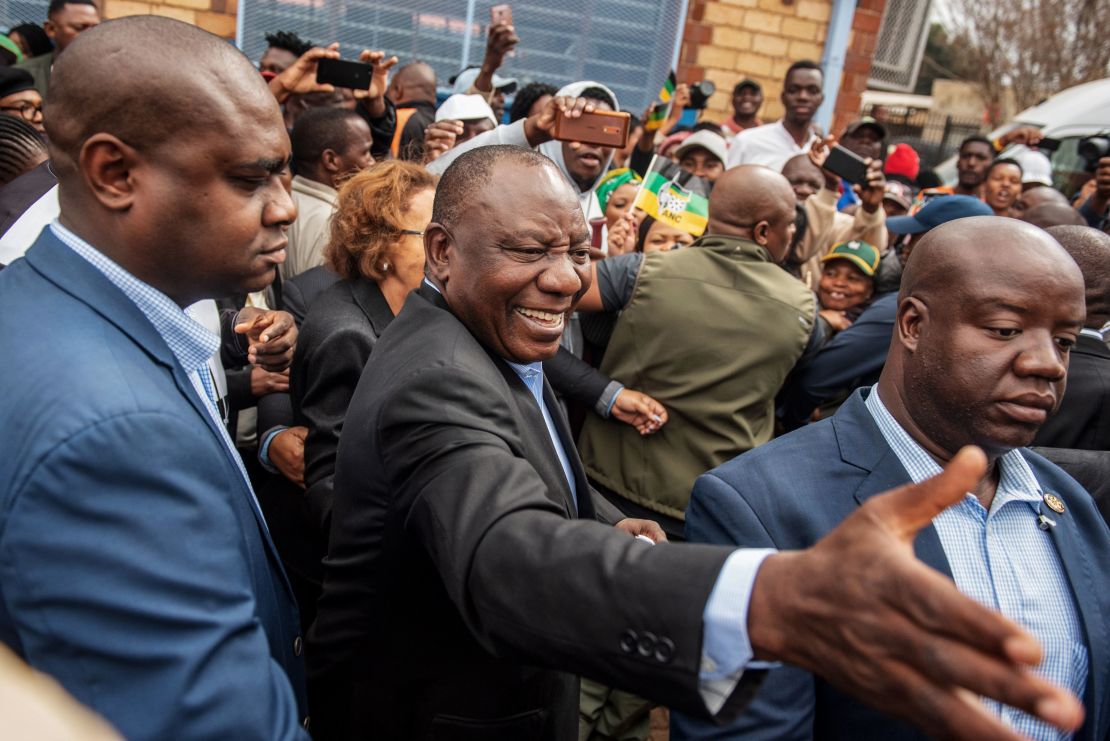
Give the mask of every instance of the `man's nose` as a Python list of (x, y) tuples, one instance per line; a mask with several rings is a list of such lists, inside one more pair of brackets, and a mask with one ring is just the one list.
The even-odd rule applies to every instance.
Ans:
[(566, 296), (576, 295), (583, 285), (581, 279), (569, 254), (565, 253), (551, 258), (543, 271), (538, 278), (538, 285), (543, 292)]
[(1022, 349), (1015, 361), (1015, 371), (1019, 376), (1030, 377), (1039, 377), (1051, 381), (1057, 381), (1062, 379), (1066, 376), (1067, 370), (1066, 360), (1061, 356), (1061, 352), (1055, 338), (1048, 332), (1027, 332), (1028, 342)]

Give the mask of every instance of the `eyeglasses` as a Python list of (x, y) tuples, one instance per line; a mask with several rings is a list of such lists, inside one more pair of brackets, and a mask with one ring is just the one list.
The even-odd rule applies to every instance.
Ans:
[(0, 111), (9, 112), (18, 112), (21, 117), (28, 121), (32, 121), (36, 116), (42, 114), (42, 106), (27, 102), (12, 106), (0, 106)]
[(422, 237), (425, 235), (425, 231), (419, 231), (413, 230), (403, 229), (399, 232), (404, 235), (410, 235)]

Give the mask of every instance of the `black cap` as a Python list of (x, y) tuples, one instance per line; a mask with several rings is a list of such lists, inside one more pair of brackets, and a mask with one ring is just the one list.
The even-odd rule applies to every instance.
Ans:
[(758, 92), (762, 92), (761, 84), (750, 78), (743, 79), (734, 86), (733, 93), (734, 95), (738, 93), (747, 86), (753, 88)]
[(0, 68), (0, 97), (5, 97), (22, 91), (35, 89), (34, 80), (30, 73), (23, 69), (12, 67)]

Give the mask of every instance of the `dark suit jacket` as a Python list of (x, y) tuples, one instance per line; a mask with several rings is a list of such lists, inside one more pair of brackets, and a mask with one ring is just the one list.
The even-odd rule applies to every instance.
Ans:
[(0, 188), (0, 235), (6, 233), (25, 211), (58, 182), (50, 169), (49, 161), (45, 161)]
[(1090, 493), (1104, 519), (1110, 524), (1110, 451), (1100, 450), (1084, 450), (1038, 447), (1032, 449), (1064, 470)]
[[(697, 479), (686, 518), (687, 536), (694, 541), (787, 549), (804, 549), (825, 535), (869, 497), (909, 482), (910, 478), (864, 405), (866, 390), (857, 390), (833, 417), (804, 428), (747, 453)], [(1089, 671), (1086, 695), (1087, 721), (1076, 738), (1088, 741), (1105, 739), (1110, 731), (1110, 582), (1105, 565), (1110, 563), (1110, 533), (1086, 492), (1057, 467), (1027, 449), (1022, 451), (1039, 483), (1065, 500), (1067, 510), (1051, 532), (1073, 591), (1089, 649)], [(822, 680), (797, 668), (785, 666), (771, 671), (748, 712), (730, 729), (709, 728), (694, 720), (672, 715), (672, 739), (871, 739), (896, 740), (925, 739), (921, 733), (837, 691)], [(936, 530), (931, 525), (919, 533), (914, 546), (919, 559), (951, 578), (951, 571)]]
[(294, 423), (309, 428), (305, 444), (305, 496), (315, 530), (326, 538), (330, 521), (334, 472), (340, 437), (349, 404), (363, 370), (378, 338), (393, 319), (393, 313), (376, 283), (361, 277), (354, 280), (340, 280), (324, 290), (315, 302), (301, 327), (290, 373), (290, 391), (293, 403)]
[(897, 308), (897, 292), (878, 296), (849, 328), (836, 334), (827, 344), (795, 369), (779, 397), (779, 415), (786, 430), (792, 430), (805, 423), (816, 408), (855, 389), (876, 382), (883, 368), (891, 339)]
[(1102, 340), (1080, 334), (1076, 346), (1071, 350), (1066, 389), (1060, 408), (1040, 429), (1033, 444), (1038, 446), (1092, 450), (1110, 450), (1110, 350)]
[[(299, 725), (305, 703), (296, 609), (288, 584), (247, 482), (190, 380), (146, 316), (112, 282), (46, 230), (24, 258), (0, 273), (0, 344), (5, 356), (0, 368), (0, 428), (5, 431), (5, 454), (0, 457), (0, 640), (35, 667), (57, 678), (76, 698), (103, 715), (129, 739), (202, 738), (306, 739)], [(65, 347), (70, 360), (42, 361), (57, 356), (57, 347)]]
[[(484, 349), (426, 285), (408, 298), (405, 307), (379, 339), (350, 404), (339, 451), (324, 594), (310, 636), (310, 674), (332, 682), (323, 698), (348, 706), (327, 738), (566, 740), (576, 737), (578, 693), (576, 674), (584, 674), (695, 713), (703, 705), (698, 688), (703, 608), (730, 549), (644, 544), (598, 521), (601, 517), (620, 517), (591, 493), (569, 431), (549, 386), (543, 390), (572, 466), (578, 494), (578, 511), (533, 396), (507, 364)], [(739, 711), (758, 673), (751, 673), (726, 703), (725, 715)]]

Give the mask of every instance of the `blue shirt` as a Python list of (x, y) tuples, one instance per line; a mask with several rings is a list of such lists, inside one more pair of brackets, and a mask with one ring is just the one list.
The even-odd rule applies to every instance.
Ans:
[(576, 512), (578, 507), (577, 490), (572, 468), (555, 426), (551, 415), (543, 399), (543, 379), (542, 362), (538, 361), (530, 364), (518, 364), (506, 360), (506, 362), (521, 379), (529, 389), (536, 401), (542, 414), (552, 443), (571, 490), (575, 502)]
[(195, 390), (219, 431), (223, 442), (231, 453), (249, 490), (253, 493), (248, 475), (218, 409), (215, 385), (207, 361), (220, 349), (220, 338), (191, 317), (168, 296), (130, 274), (116, 263), (55, 220), (48, 226), (59, 240), (88, 262), (125, 294), (147, 318), (165, 342), (192, 383)]
[[(1037, 526), (1044, 493), (1020, 451), (1012, 450), (999, 458), (1000, 481), (989, 511), (970, 493), (959, 503), (942, 512), (933, 521), (958, 589), (978, 602), (996, 610), (1032, 633), (1043, 646), (1044, 658), (1035, 673), (1083, 697), (1088, 671), (1088, 651), (1073, 597), (1061, 560), (1049, 533)], [(940, 473), (942, 467), (899, 425), (880, 400), (877, 386), (873, 387), (865, 402), (884, 437), (915, 483)], [(986, 703), (1009, 726), (1027, 737), (1040, 741), (1072, 738), (1072, 734), (1063, 733), (1023, 712), (990, 700)], [(1056, 515), (1046, 508), (1045, 515), (1052, 517)]]

